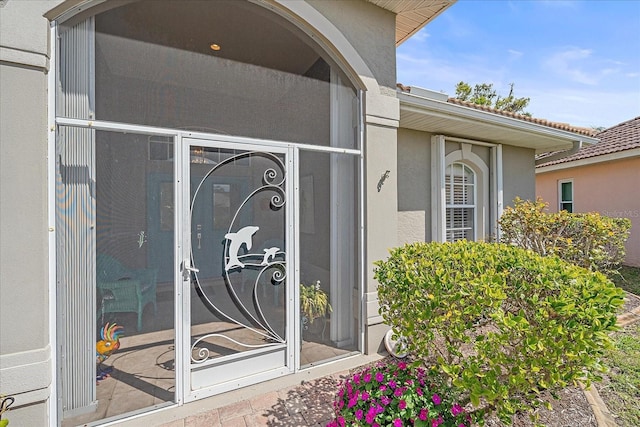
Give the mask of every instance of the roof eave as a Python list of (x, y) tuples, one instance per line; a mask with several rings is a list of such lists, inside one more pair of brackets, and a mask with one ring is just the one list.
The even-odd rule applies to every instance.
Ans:
[[(488, 112), (437, 100), (422, 97), (403, 92), (398, 92), (401, 110), (420, 112), (426, 115), (450, 119), (454, 128), (456, 122), (471, 122), (475, 124), (494, 127), (499, 127), (506, 130), (530, 134), (534, 136), (541, 136), (557, 140), (557, 145), (541, 147), (533, 141), (526, 147), (538, 150), (551, 151), (567, 150), (572, 147), (575, 141), (581, 141), (585, 143), (596, 143), (599, 139), (550, 127)], [(508, 144), (508, 140), (499, 142)], [(403, 127), (401, 117), (400, 127)]]
[(536, 174), (549, 172), (584, 166), (621, 160), (636, 157), (640, 158), (640, 148), (633, 148), (635, 149), (626, 150), (610, 153), (579, 159), (554, 164), (545, 166), (543, 165), (536, 167)]
[(458, 0), (405, 0), (401, 1), (395, 0), (366, 0), (369, 2), (383, 9), (396, 14), (396, 46), (398, 46), (409, 38), (442, 13)]

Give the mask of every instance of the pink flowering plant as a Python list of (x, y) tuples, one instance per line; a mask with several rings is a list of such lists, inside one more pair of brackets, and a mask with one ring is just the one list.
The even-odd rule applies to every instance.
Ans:
[(359, 426), (391, 426), (395, 427), (406, 426), (429, 427), (471, 427), (471, 418), (457, 401), (455, 391), (449, 387), (435, 375), (422, 368), (399, 361), (400, 362), (381, 363), (357, 372), (342, 383), (334, 403), (336, 417), (326, 427)]

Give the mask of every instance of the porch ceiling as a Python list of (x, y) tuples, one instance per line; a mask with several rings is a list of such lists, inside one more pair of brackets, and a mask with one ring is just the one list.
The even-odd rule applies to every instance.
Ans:
[(535, 149), (537, 153), (566, 150), (572, 148), (574, 142), (579, 141), (594, 143), (597, 139), (582, 135), (545, 126), (445, 102), (399, 92), (398, 97), (400, 101), (400, 128), (415, 130), (461, 138)]
[(396, 47), (410, 37), (454, 3), (457, 0), (367, 0), (367, 1), (396, 14)]

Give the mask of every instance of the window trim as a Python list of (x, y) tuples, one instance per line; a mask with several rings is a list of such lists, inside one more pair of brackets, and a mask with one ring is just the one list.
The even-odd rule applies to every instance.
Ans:
[[(441, 135), (432, 135), (431, 140), (431, 203), (432, 207), (431, 226), (431, 241), (440, 242), (446, 242), (446, 201), (445, 172), (446, 166), (456, 161), (464, 163), (474, 171), (481, 186), (481, 201), (477, 203), (476, 218), (476, 226), (475, 239), (481, 239), (487, 236), (498, 240), (500, 236), (500, 231), (497, 222), (503, 210), (503, 182), (502, 145), (479, 141)], [(472, 152), (472, 145), (489, 147), (490, 151), (488, 166), (479, 156)], [(455, 142), (461, 144), (461, 148), (446, 155), (445, 147), (446, 142)]]
[[(566, 210), (570, 213), (574, 212), (575, 208), (575, 202), (574, 183), (573, 178), (569, 178), (571, 179), (566, 179), (558, 180), (558, 211)], [(563, 192), (562, 190), (563, 184), (571, 184), (570, 189), (571, 196), (570, 200), (563, 200)], [(570, 210), (568, 210), (563, 206), (570, 205)]]

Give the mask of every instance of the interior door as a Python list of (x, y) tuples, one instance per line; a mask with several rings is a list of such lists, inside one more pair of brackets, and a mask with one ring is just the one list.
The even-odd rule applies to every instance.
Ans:
[(290, 309), (293, 302), (291, 285), (295, 272), (291, 272), (293, 247), (291, 239), (292, 222), (290, 152), (285, 148), (257, 144), (251, 141), (233, 142), (184, 138), (190, 154), (184, 158), (190, 177), (183, 179), (188, 185), (188, 219), (190, 232), (185, 241), (184, 284), (188, 302), (187, 315), (189, 319), (188, 348), (189, 383), (187, 400), (193, 399), (265, 380), (294, 371), (295, 311)]

